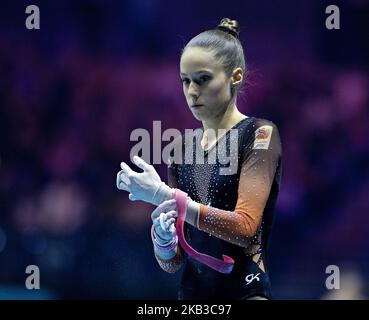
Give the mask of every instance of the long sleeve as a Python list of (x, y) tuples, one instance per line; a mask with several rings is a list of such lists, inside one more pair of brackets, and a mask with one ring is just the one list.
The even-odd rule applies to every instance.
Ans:
[(160, 267), (165, 271), (169, 273), (174, 273), (178, 271), (181, 267), (183, 263), (183, 249), (179, 246), (181, 245), (177, 244), (176, 251), (176, 253), (174, 257), (170, 259), (164, 259), (159, 256), (155, 250), (154, 249), (156, 259)]
[(263, 212), (268, 199), (276, 170), (281, 154), (281, 145), (278, 131), (276, 126), (270, 122), (258, 124), (251, 139), (248, 142), (242, 157), (242, 163), (239, 182), (237, 203), (234, 211), (223, 210), (200, 204), (198, 220), (198, 227), (199, 229), (231, 243), (244, 247), (248, 247), (251, 241), (261, 224)]

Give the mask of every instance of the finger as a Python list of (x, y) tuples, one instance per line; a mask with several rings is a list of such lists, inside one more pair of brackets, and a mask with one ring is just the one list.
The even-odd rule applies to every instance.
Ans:
[(173, 210), (169, 211), (166, 213), (166, 215), (168, 219), (171, 218), (178, 217), (178, 215), (177, 211)]
[(125, 162), (121, 162), (121, 164), (120, 165), (122, 170), (127, 176), (128, 177), (133, 174), (135, 173)]
[(172, 217), (169, 215), (167, 214), (169, 213), (164, 212), (164, 222), (165, 222)]
[(167, 231), (171, 225), (175, 223), (176, 219), (175, 218), (171, 218), (169, 219), (165, 222), (168, 227), (167, 226)]
[(138, 198), (136, 198), (131, 192), (129, 195), (129, 200), (134, 201), (138, 200)]
[(122, 169), (119, 173), (120, 180), (127, 185), (128, 185), (130, 181), (127, 175), (127, 173), (125, 173)]
[(126, 191), (130, 192), (129, 191), (129, 189), (124, 183), (120, 182), (118, 188), (118, 189)]
[(173, 211), (166, 213), (165, 216), (164, 221), (167, 223), (168, 220), (174, 218)]
[(120, 170), (117, 174), (116, 179), (116, 185), (119, 190), (120, 188), (121, 179), (120, 176)]
[(122, 190), (129, 191), (129, 190), (128, 186), (124, 180), (122, 180), (121, 175), (122, 171), (120, 171), (117, 173), (116, 184), (118, 189)]
[(168, 205), (166, 206), (165, 206), (161, 208), (157, 207), (151, 214), (151, 218), (154, 219), (158, 217), (160, 217), (158, 216), (162, 213), (168, 212), (166, 211), (170, 210), (172, 205)]
[(175, 199), (171, 199), (166, 201), (165, 201), (160, 204), (152, 213), (151, 216), (153, 220), (161, 214), (159, 213), (166, 212), (175, 208), (176, 206), (176, 201)]
[(152, 166), (144, 161), (143, 159), (137, 156), (134, 156), (133, 159), (133, 163), (143, 170), (146, 171), (152, 170), (151, 169)]
[(129, 189), (128, 185), (123, 182), (120, 178), (118, 174), (117, 176), (116, 183), (118, 189), (122, 190), (129, 191)]
[(163, 231), (167, 231), (168, 226), (166, 224), (164, 218), (165, 220), (165, 213), (161, 213), (159, 217), (160, 225)]
[(176, 234), (176, 229), (175, 224), (171, 224), (173, 225), (170, 225), (169, 230), (170, 234), (171, 232), (174, 237)]

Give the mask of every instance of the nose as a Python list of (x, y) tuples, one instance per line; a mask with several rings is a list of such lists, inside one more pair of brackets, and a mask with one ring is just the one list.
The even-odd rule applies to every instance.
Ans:
[(198, 97), (199, 96), (198, 87), (195, 83), (191, 81), (191, 82), (188, 89), (188, 95), (190, 95), (195, 101)]

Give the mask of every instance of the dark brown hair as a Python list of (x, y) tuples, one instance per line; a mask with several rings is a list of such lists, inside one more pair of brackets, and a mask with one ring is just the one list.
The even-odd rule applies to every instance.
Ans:
[(228, 18), (223, 18), (216, 28), (202, 32), (189, 41), (182, 51), (182, 56), (187, 48), (196, 47), (204, 48), (213, 54), (216, 59), (221, 63), (224, 68), (225, 73), (230, 77), (233, 71), (233, 70), (239, 67), (243, 69), (243, 81), (237, 87), (231, 88), (233, 94), (239, 91), (246, 77), (246, 65), (244, 53), (242, 45), (239, 39), (239, 33), (240, 31), (239, 24), (236, 20), (232, 20)]

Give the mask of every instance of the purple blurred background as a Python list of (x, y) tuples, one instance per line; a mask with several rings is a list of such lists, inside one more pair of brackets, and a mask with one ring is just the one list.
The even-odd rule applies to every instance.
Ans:
[[(154, 259), (149, 232), (153, 206), (128, 200), (128, 194), (115, 189), (115, 177), (121, 161), (129, 162), (130, 149), (136, 143), (129, 141), (130, 133), (137, 128), (147, 128), (151, 133), (153, 120), (161, 120), (163, 129), (197, 128), (202, 124), (194, 119), (186, 104), (179, 75), (179, 57), (181, 48), (197, 33), (216, 26), (222, 17), (237, 19), (241, 25), (241, 36), (249, 68), (249, 76), (244, 95), (238, 99), (239, 109), (245, 114), (272, 120), (279, 127), (283, 148), (284, 172), (270, 251), (270, 263), (273, 291), (276, 299), (354, 299), (369, 298), (369, 71), (369, 43), (364, 30), (369, 30), (369, 0), (327, 1), (227, 1), (173, 1), (143, 0), (117, 1), (44, 1), (28, 2), (8, 0), (0, 5), (0, 299), (61, 299), (66, 298), (175, 299), (180, 273), (171, 275), (162, 271)], [(30, 4), (38, 4), (41, 14), (41, 29), (30, 31), (25, 28), (25, 7)], [(338, 4), (341, 14), (341, 30), (325, 29), (325, 7), (329, 4)], [(39, 266), (41, 274), (41, 290), (28, 290), (24, 287), (26, 266), (33, 264)], [(338, 265), (341, 275), (340, 290), (328, 291), (325, 286), (327, 265)], [(166, 165), (154, 166), (166, 181)]]

